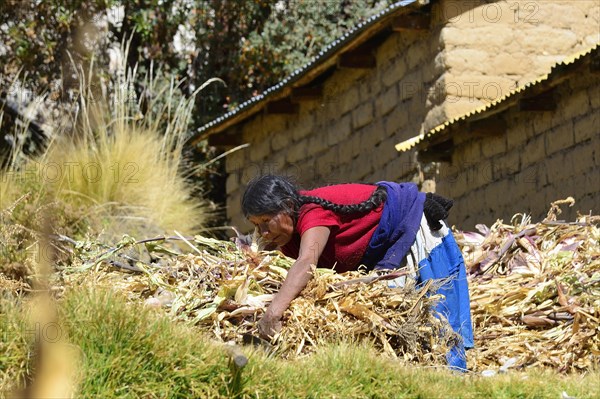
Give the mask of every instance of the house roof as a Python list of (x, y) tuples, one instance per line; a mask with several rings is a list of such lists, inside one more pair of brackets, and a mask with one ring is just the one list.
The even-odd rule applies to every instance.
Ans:
[(526, 97), (534, 92), (546, 89), (555, 85), (559, 82), (561, 77), (571, 73), (578, 65), (582, 63), (588, 58), (597, 57), (600, 49), (600, 42), (592, 47), (573, 55), (554, 65), (548, 73), (539, 77), (535, 80), (527, 83), (512, 90), (503, 96), (487, 104), (474, 109), (464, 114), (449, 120), (437, 126), (426, 132), (399, 143), (395, 147), (397, 151), (404, 152), (417, 147), (422, 148), (447, 132), (460, 123), (483, 118), (497, 113), (517, 104), (519, 99)]
[(221, 132), (235, 125), (262, 110), (269, 101), (282, 99), (290, 95), (292, 88), (300, 87), (309, 83), (336, 65), (338, 55), (355, 48), (385, 29), (393, 17), (401, 10), (408, 12), (429, 4), (430, 0), (402, 0), (394, 3), (364, 21), (359, 23), (353, 28), (321, 50), (311, 61), (296, 70), (277, 84), (270, 87), (258, 95), (244, 102), (234, 109), (200, 127), (189, 141), (193, 144), (213, 134)]

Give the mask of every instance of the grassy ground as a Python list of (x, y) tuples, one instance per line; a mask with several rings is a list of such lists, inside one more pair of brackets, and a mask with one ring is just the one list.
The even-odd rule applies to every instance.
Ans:
[[(208, 337), (200, 335), (194, 327), (170, 322), (159, 312), (128, 303), (119, 294), (87, 287), (81, 287), (68, 293), (59, 303), (61, 333), (74, 349), (76, 397), (95, 398), (314, 398), (543, 398), (560, 399), (563, 391), (575, 398), (590, 398), (600, 390), (600, 371), (582, 375), (560, 375), (550, 370), (512, 371), (506, 374), (488, 378), (473, 374), (459, 375), (440, 369), (421, 368), (378, 356), (369, 346), (346, 343), (332, 344), (313, 355), (296, 361), (287, 361), (267, 356), (261, 349), (243, 348), (250, 360), (237, 381), (232, 377), (226, 350)], [(33, 336), (27, 322), (29, 305), (6, 296), (1, 301), (0, 386), (5, 393), (14, 388), (16, 381), (24, 382), (35, 362), (29, 353)]]

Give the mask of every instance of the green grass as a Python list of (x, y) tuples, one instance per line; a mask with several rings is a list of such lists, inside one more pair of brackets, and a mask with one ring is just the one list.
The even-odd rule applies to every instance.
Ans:
[(84, 355), (81, 366), (82, 374), (80, 389), (84, 396), (108, 398), (145, 397), (168, 398), (215, 397), (226, 393), (219, 377), (227, 372), (223, 353), (198, 334), (181, 326), (173, 326), (166, 318), (157, 317), (146, 310), (126, 304), (122, 299), (107, 291), (97, 293), (87, 290), (82, 293), (68, 296), (63, 306), (65, 326), (73, 343), (79, 346)]
[(16, 384), (21, 385), (28, 374), (29, 362), (28, 356), (29, 352), (29, 347), (32, 337), (28, 335), (28, 326), (26, 321), (21, 312), (22, 308), (19, 300), (4, 295), (4, 291), (0, 291), (0, 324), (0, 394)]
[[(308, 357), (292, 361), (269, 357), (260, 350), (245, 348), (250, 361), (242, 372), (238, 387), (232, 384), (232, 375), (225, 349), (193, 327), (171, 322), (160, 312), (152, 311), (127, 302), (121, 295), (110, 291), (81, 287), (67, 293), (59, 305), (61, 324), (72, 345), (79, 349), (78, 397), (93, 398), (224, 398), (228, 397), (251, 398), (540, 398), (559, 399), (563, 391), (576, 398), (590, 398), (594, 392), (600, 392), (600, 373), (596, 371), (585, 375), (562, 375), (550, 370), (516, 371), (490, 378), (473, 375), (457, 375), (442, 369), (403, 365), (398, 361), (379, 356), (371, 346), (341, 342), (325, 347)], [(27, 356), (30, 338), (25, 327), (23, 305), (5, 297), (2, 303), (0, 322), (3, 334), (0, 345), (1, 373), (0, 387), (5, 390), (15, 381), (24, 381), (29, 362)]]

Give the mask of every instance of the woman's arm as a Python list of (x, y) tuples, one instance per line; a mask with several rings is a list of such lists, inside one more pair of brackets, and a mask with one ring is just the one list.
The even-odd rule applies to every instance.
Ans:
[(330, 231), (328, 227), (322, 226), (318, 226), (309, 229), (302, 235), (301, 240), (299, 254), (298, 258), (291, 267), (279, 291), (274, 297), (264, 316), (260, 321), (258, 326), (260, 335), (264, 337), (268, 337), (273, 335), (280, 329), (281, 325), (280, 321), (285, 311), (289, 306), (292, 300), (296, 298), (308, 283), (312, 276), (311, 265), (317, 265), (319, 259), (330, 235)]

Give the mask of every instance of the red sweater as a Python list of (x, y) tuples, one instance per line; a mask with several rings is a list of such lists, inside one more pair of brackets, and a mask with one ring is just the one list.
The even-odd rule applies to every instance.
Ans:
[[(298, 257), (300, 245), (300, 238), (305, 231), (315, 226), (326, 226), (330, 228), (330, 236), (319, 260), (319, 267), (334, 268), (338, 273), (357, 269), (364, 254), (371, 238), (380, 221), (383, 204), (376, 209), (369, 212), (343, 216), (336, 214), (332, 211), (326, 210), (316, 204), (310, 203), (303, 205), (300, 209), (293, 236), (289, 243), (281, 248), (282, 252), (287, 256), (294, 258)], [(375, 190), (377, 186), (362, 184), (342, 184), (319, 188), (308, 191), (301, 191), (301, 195), (316, 196), (337, 204), (347, 205), (360, 203), (368, 199)]]

